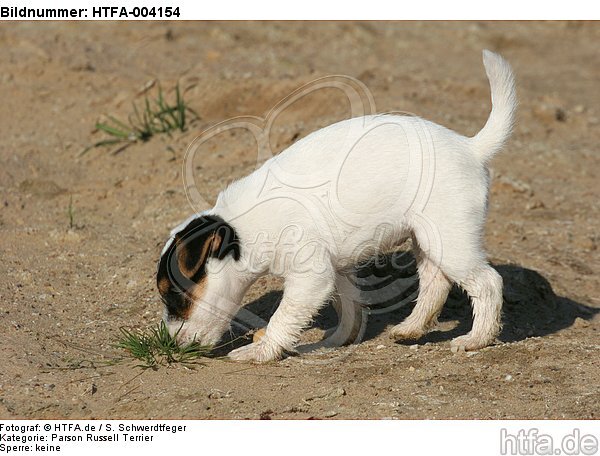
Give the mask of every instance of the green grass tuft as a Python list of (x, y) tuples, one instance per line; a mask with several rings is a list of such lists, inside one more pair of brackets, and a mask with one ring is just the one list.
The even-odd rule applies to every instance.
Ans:
[(69, 227), (71, 230), (75, 228), (74, 217), (73, 197), (71, 195), (68, 207)]
[(195, 362), (200, 358), (210, 356), (211, 347), (201, 345), (195, 341), (185, 345), (179, 345), (176, 340), (179, 330), (175, 335), (171, 336), (164, 322), (161, 321), (160, 324), (145, 331), (137, 330), (129, 330), (125, 328), (121, 328), (121, 337), (115, 347), (125, 350), (132, 356), (142, 362), (141, 367), (148, 368), (152, 368), (162, 365), (167, 365), (175, 363), (182, 363), (187, 364)]
[(195, 119), (200, 117), (185, 103), (178, 84), (175, 88), (175, 98), (174, 103), (167, 102), (159, 84), (157, 97), (151, 100), (147, 95), (139, 109), (136, 103), (132, 103), (133, 113), (129, 115), (127, 123), (109, 115), (106, 122), (96, 122), (96, 129), (106, 133), (108, 137), (89, 146), (82, 151), (81, 156), (93, 148), (111, 145), (117, 146), (115, 153), (122, 151), (127, 147), (137, 142), (144, 142), (158, 134), (170, 134), (174, 131), (185, 131), (188, 124), (188, 113)]

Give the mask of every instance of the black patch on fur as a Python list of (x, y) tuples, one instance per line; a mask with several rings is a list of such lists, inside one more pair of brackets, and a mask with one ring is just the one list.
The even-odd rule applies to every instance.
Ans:
[[(216, 258), (221, 260), (230, 255), (237, 261), (240, 257), (240, 243), (234, 228), (217, 215), (206, 215), (193, 220), (175, 236), (174, 240), (159, 260), (157, 275), (157, 285), (163, 301), (167, 308), (168, 316), (185, 320), (192, 304), (192, 300), (187, 291), (200, 282), (206, 275), (205, 265), (208, 258)], [(185, 271), (193, 271), (190, 277), (185, 274), (180, 266), (181, 261)], [(213, 242), (216, 237), (220, 240), (217, 248), (215, 250)], [(199, 259), (204, 251), (204, 257)], [(212, 244), (207, 246), (207, 241)]]

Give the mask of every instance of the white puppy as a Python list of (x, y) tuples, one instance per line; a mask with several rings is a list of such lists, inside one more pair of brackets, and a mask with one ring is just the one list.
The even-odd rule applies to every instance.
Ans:
[(412, 236), (420, 281), (419, 294), (414, 310), (406, 320), (390, 330), (395, 339), (419, 339), (435, 324), (453, 282), (459, 284), (471, 298), (474, 317), (472, 331), (451, 342), (466, 349), (477, 349), (492, 343), (499, 332), (502, 301), (502, 278), (488, 263), (482, 244), (490, 176), (486, 166), (510, 135), (516, 103), (514, 80), (509, 64), (498, 55), (484, 50), (483, 60), (491, 88), (493, 108), (484, 128), (471, 139), (418, 117), (385, 114), (354, 118), (331, 125), (301, 139), (248, 176), (233, 183), (220, 194), (214, 208), (191, 217), (172, 232), (160, 259), (157, 281), (165, 306), (165, 319), (172, 333), (178, 332), (179, 341), (197, 340), (203, 344), (216, 344), (231, 323), (249, 286), (260, 276), (271, 272), (285, 278), (282, 302), (268, 324), (263, 339), (230, 352), (231, 359), (261, 362), (277, 359), (295, 347), (303, 330), (336, 292), (349, 299), (336, 299), (340, 321), (332, 340), (342, 344), (355, 334), (361, 311), (352, 294), (349, 275), (357, 262), (393, 248)]

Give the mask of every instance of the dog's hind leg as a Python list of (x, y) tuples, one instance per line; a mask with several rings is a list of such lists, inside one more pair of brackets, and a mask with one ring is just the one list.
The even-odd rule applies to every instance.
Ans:
[(416, 257), (419, 277), (419, 291), (416, 304), (411, 314), (401, 323), (395, 326), (391, 329), (390, 336), (397, 340), (417, 340), (426, 334), (431, 328), (437, 324), (437, 318), (446, 300), (451, 287), (451, 283), (437, 264), (430, 259), (426, 255), (419, 247), (415, 238), (413, 238), (413, 250)]
[(501, 329), (501, 310), (503, 302), (503, 282), (500, 274), (487, 263), (473, 270), (465, 279), (458, 284), (465, 290), (470, 297), (473, 309), (473, 325), (471, 330), (468, 334), (455, 338), (452, 342), (452, 346), (463, 347), (467, 350), (473, 350), (485, 347), (493, 342)]
[[(429, 229), (424, 229), (425, 224), (418, 225), (414, 232), (420, 249), (431, 260), (432, 266), (439, 265), (439, 271), (442, 275), (434, 275), (430, 268), (419, 267), (419, 275), (422, 271), (432, 277), (433, 287), (427, 287), (420, 292), (416, 307), (406, 321), (394, 328), (393, 335), (400, 333), (403, 336), (412, 333), (408, 330), (414, 329), (413, 336), (419, 336), (418, 324), (426, 322), (429, 315), (433, 315), (441, 308), (452, 283), (456, 283), (464, 289), (470, 297), (473, 310), (473, 326), (470, 332), (453, 340), (452, 345), (471, 350), (479, 349), (492, 343), (499, 332), (503, 299), (502, 292), (502, 278), (487, 262), (485, 252), (482, 245), (482, 231), (483, 223), (476, 224), (470, 223), (474, 227), (470, 230), (465, 229), (466, 224), (461, 222), (460, 218), (453, 218), (449, 216), (435, 225), (429, 225)], [(419, 306), (423, 290), (426, 295), (431, 294), (429, 305)], [(455, 216), (465, 213), (457, 210)], [(405, 329), (398, 331), (397, 327)]]

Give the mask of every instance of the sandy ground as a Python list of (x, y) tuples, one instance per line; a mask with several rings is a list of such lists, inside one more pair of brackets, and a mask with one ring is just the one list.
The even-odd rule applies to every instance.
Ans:
[[(0, 319), (3, 330), (0, 347), (0, 418), (597, 418), (600, 407), (600, 292), (598, 259), (600, 102), (599, 23), (65, 23), (4, 23), (0, 29), (0, 194)], [(492, 162), (493, 182), (487, 234), (489, 257), (505, 279), (504, 329), (497, 345), (472, 353), (451, 353), (448, 340), (470, 328), (470, 307), (464, 296), (455, 289), (442, 315), (440, 327), (415, 346), (394, 344), (388, 338), (385, 328), (402, 320), (411, 310), (407, 307), (373, 318), (363, 342), (356, 346), (295, 357), (260, 367), (214, 359), (192, 369), (181, 366), (142, 371), (129, 361), (106, 365), (119, 352), (112, 348), (121, 327), (142, 328), (158, 322), (162, 311), (154, 283), (156, 261), (169, 229), (190, 214), (181, 179), (181, 165), (187, 145), (207, 126), (236, 115), (263, 115), (293, 89), (324, 75), (341, 74), (357, 77), (371, 89), (379, 111), (398, 110), (413, 112), (470, 136), (484, 124), (489, 108), (489, 95), (480, 55), (482, 47), (498, 51), (507, 57), (517, 73), (520, 104), (517, 127), (508, 147)], [(105, 112), (125, 118), (145, 85), (156, 78), (168, 89), (180, 80), (190, 105), (201, 116), (187, 132), (156, 138), (112, 156), (109, 149), (96, 149), (79, 158), (82, 148), (103, 136), (93, 126)], [(270, 139), (276, 151), (319, 127), (347, 117), (347, 107), (339, 97), (328, 94), (301, 102), (282, 115)], [(239, 135), (216, 145), (196, 165), (197, 175), (212, 195), (234, 178), (252, 171), (256, 155), (250, 138)], [(280, 296), (281, 282), (265, 277), (251, 291), (246, 301), (257, 313), (269, 314)], [(316, 324), (325, 327), (333, 321), (325, 314)], [(318, 327), (309, 331), (309, 338), (323, 333)], [(71, 198), (74, 226), (67, 213)]]

